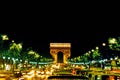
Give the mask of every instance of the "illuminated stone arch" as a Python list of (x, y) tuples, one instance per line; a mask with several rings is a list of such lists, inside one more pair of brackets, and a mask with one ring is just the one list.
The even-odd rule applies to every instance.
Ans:
[(71, 47), (71, 43), (50, 43), (50, 53), (54, 59), (54, 63), (58, 63), (58, 52), (62, 52), (63, 53), (63, 57), (62, 60), (63, 58), (63, 63), (67, 63), (67, 59), (71, 56), (71, 50), (70, 52)]

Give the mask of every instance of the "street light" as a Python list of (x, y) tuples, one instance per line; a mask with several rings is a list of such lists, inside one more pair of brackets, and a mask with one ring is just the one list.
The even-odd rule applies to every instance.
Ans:
[(106, 46), (106, 43), (102, 43), (102, 46)]

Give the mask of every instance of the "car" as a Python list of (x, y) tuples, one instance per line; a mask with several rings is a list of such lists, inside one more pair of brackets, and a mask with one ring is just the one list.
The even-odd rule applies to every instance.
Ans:
[(70, 80), (77, 79), (75, 80), (80, 79), (89, 80), (89, 78), (85, 76), (78, 76), (67, 74), (61, 74), (59, 75), (50, 76), (49, 75), (48, 80), (53, 80), (51, 79), (55, 80), (53, 79), (58, 80), (56, 79), (61, 80), (59, 79), (64, 80), (65, 79)]

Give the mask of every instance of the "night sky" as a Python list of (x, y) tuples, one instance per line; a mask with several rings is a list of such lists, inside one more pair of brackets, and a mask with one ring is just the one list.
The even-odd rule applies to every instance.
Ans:
[(12, 8), (3, 9), (7, 11), (0, 11), (2, 12), (1, 21), (0, 34), (7, 34), (11, 40), (15, 40), (15, 42), (23, 42), (23, 47), (27, 48), (32, 46), (33, 50), (38, 51), (40, 55), (46, 56), (50, 55), (49, 52), (50, 51), (49, 46), (50, 43), (53, 42), (59, 43), (64, 42), (71, 43), (72, 48), (71, 49), (71, 56), (73, 57), (78, 56), (96, 47), (96, 46), (100, 46), (103, 42), (107, 42), (107, 39), (110, 37), (120, 37), (120, 31), (119, 27), (120, 25), (118, 19), (119, 21), (118, 14), (119, 16), (118, 10), (114, 11), (116, 10), (112, 8), (107, 8), (101, 9), (101, 7), (97, 8), (93, 8), (85, 7), (87, 8), (80, 7), (82, 8), (77, 7), (73, 7), (69, 8), (70, 7), (62, 8), (60, 7), (55, 9), (55, 7), (51, 8), (49, 7), (45, 7), (47, 8), (37, 9), (36, 8), (18, 9), (15, 10)]

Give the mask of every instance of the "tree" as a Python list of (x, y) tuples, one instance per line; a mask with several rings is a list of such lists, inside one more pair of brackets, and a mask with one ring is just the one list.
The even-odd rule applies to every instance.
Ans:
[(109, 47), (109, 48), (113, 50), (120, 51), (120, 37), (116, 38), (110, 38), (108, 39)]
[[(108, 44), (110, 49), (114, 51), (113, 53), (114, 57), (113, 55), (114, 58), (111, 63), (112, 66), (116, 66), (116, 60), (118, 60), (119, 64), (120, 64), (119, 60), (120, 56), (120, 37), (114, 38), (115, 37), (110, 38), (112, 37), (108, 38)], [(115, 59), (116, 57), (117, 59)]]
[(84, 63), (85, 65), (85, 62), (89, 61), (88, 60), (88, 56), (85, 54), (81, 56), (82, 60)]
[(4, 64), (2, 60), (2, 54), (5, 49), (4, 44), (5, 41), (10, 39), (8, 37), (8, 36), (4, 34), (0, 34), (0, 67), (1, 69), (1, 65)]
[(12, 54), (13, 57), (15, 58), (19, 58), (20, 56), (20, 54), (22, 50), (22, 43), (18, 43), (18, 44), (13, 41), (12, 42), (10, 45), (10, 50)]
[(113, 53), (117, 53), (113, 55), (120, 56), (120, 52), (119, 54), (120, 48), (120, 37), (114, 38), (110, 38), (112, 37), (108, 38), (108, 44), (110, 49), (116, 52)]
[(97, 47), (93, 50), (92, 51), (92, 58), (95, 60), (99, 60), (101, 55), (100, 56), (99, 48)]
[(14, 66), (16, 69), (16, 62), (19, 58), (20, 60), (20, 54), (22, 50), (22, 43), (18, 43), (18, 44), (14, 42), (14, 39), (10, 45), (10, 49), (9, 47), (10, 54), (13, 62), (13, 72), (14, 70)]

